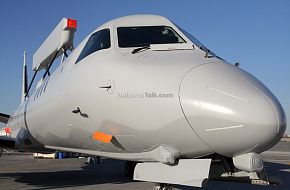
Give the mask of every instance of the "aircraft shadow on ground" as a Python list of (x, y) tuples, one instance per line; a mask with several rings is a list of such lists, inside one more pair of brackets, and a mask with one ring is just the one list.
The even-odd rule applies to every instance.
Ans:
[(39, 172), (0, 173), (0, 180), (6, 178), (11, 178), (15, 179), (14, 181), (19, 183), (23, 183), (29, 186), (33, 186), (43, 190), (46, 189), (62, 188), (73, 187), (78, 187), (91, 185), (102, 184), (118, 184), (131, 183), (133, 180), (130, 178), (124, 176), (123, 172), (124, 162), (112, 162), (112, 164), (96, 165), (86, 165), (82, 166), (80, 170), (57, 171)]
[[(38, 189), (52, 189), (56, 188), (77, 187), (100, 184), (119, 184), (132, 183), (133, 181), (132, 179), (124, 176), (123, 172), (124, 162), (120, 161), (107, 162), (107, 163), (99, 165), (83, 165), (80, 170), (57, 171), (39, 172), (34, 172), (0, 173), (0, 179), (9, 178), (15, 179), (15, 182), (22, 183), (26, 184), (30, 186), (38, 187)], [(223, 182), (209, 181), (205, 182), (203, 187), (199, 188), (180, 186), (174, 186), (178, 189), (209, 190), (258, 190), (262, 189), (277, 190), (290, 190), (290, 165), (284, 164), (265, 162), (265, 167), (269, 175), (280, 179), (282, 182), (281, 184), (273, 186), (264, 186), (245, 184), (239, 183)]]

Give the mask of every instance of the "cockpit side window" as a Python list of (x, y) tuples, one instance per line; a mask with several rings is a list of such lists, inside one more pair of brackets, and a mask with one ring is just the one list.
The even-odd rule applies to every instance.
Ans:
[(138, 26), (134, 27), (118, 27), (117, 29), (118, 39), (118, 43), (119, 47), (123, 48), (134, 47), (148, 46), (151, 44), (160, 44), (181, 43), (185, 43), (185, 40), (172, 28), (168, 26)]
[(104, 29), (99, 31), (98, 31), (91, 35), (83, 49), (78, 58), (76, 62), (77, 63), (89, 55), (95, 52), (103, 49), (107, 49), (111, 47), (110, 34), (110, 30), (108, 29)]

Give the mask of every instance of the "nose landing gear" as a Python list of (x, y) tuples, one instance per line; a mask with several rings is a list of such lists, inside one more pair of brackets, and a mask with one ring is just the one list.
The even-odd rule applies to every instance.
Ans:
[(174, 188), (169, 184), (159, 183), (155, 183), (154, 187), (153, 185), (153, 190), (173, 190)]

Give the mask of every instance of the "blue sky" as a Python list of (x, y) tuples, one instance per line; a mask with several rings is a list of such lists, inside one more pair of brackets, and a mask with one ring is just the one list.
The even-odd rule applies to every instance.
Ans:
[[(8, 0), (0, 0), (0, 7), (0, 87), (0, 112), (11, 113), (16, 109), (20, 101), (21, 91), (21, 75), (23, 50), (27, 50), (29, 69), (29, 75), (32, 76), (31, 67), (33, 54), (63, 16), (78, 19), (78, 27), (75, 40), (75, 46), (86, 36), (104, 22), (117, 17), (133, 14), (157, 14), (165, 16), (185, 29), (192, 34), (218, 55), (231, 63), (240, 62), (242, 68), (253, 74), (271, 89), (281, 102), (286, 112), (289, 121), (290, 119), (290, 63), (289, 59), (290, 51), (290, 0), (278, 0), (274, 1), (262, 0), (221, 0), (217, 1), (211, 0), (139, 0), (124, 0), (120, 1), (114, 0), (96, 1), (52, 0), (46, 1), (28, 0), (24, 1)], [(289, 126), (287, 132), (290, 133)]]

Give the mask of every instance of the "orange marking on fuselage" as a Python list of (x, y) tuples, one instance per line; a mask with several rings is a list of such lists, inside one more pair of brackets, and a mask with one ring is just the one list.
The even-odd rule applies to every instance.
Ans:
[(112, 139), (112, 135), (107, 134), (100, 132), (96, 131), (93, 135), (92, 138), (95, 140), (102, 141), (100, 142), (106, 143), (110, 143)]

